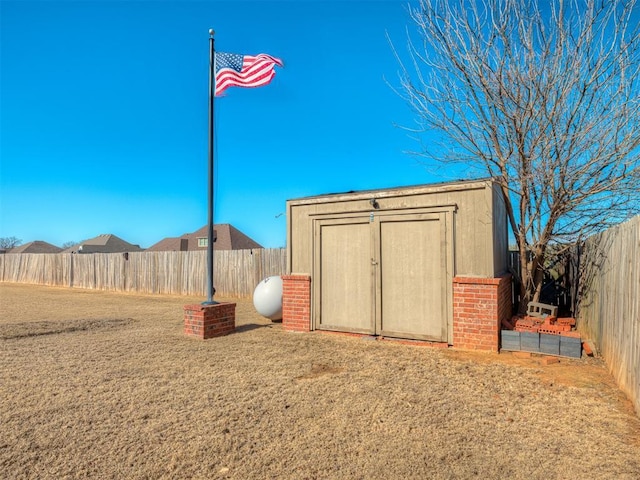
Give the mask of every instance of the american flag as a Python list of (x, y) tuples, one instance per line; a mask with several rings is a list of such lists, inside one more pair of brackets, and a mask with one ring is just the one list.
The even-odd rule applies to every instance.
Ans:
[(247, 55), (224, 53), (216, 53), (215, 60), (215, 72), (216, 82), (215, 95), (218, 96), (227, 88), (231, 86), (248, 87), (257, 87), (265, 85), (269, 83), (275, 75), (275, 65), (282, 67), (284, 63), (279, 59), (266, 54), (259, 54), (255, 56)]

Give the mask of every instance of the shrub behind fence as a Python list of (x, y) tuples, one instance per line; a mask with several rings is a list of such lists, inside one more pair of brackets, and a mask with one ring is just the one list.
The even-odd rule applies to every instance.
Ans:
[[(186, 252), (160, 252), (69, 254), (10, 254), (0, 255), (0, 281), (9, 282), (155, 294), (206, 295), (207, 285), (207, 270), (206, 251), (190, 251)], [(240, 297), (250, 296), (258, 283), (267, 276), (284, 274), (286, 270), (286, 249), (256, 249), (252, 250), (222, 250), (214, 252), (214, 284), (217, 296)]]

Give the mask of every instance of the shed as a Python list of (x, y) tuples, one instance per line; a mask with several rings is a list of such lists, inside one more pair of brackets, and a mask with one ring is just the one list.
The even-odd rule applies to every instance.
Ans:
[(507, 272), (507, 223), (505, 206), (498, 183), (491, 179), (476, 180), (314, 196), (287, 201), (287, 273), (284, 277), (283, 302), (283, 323), (287, 330), (324, 330), (416, 340), (425, 340), (467, 348), (497, 350), (500, 321), (510, 316), (511, 286)]

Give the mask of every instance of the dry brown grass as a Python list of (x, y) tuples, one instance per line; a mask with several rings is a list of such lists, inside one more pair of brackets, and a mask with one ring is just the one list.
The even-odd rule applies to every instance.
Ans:
[(237, 301), (237, 334), (200, 342), (182, 334), (182, 305), (202, 299), (130, 295), (0, 283), (0, 426), (0, 469), (3, 478), (137, 478), (329, 479), (520, 478), (537, 479), (586, 477), (639, 479), (640, 475), (640, 422), (599, 359), (563, 360), (557, 365), (541, 366), (536, 359), (517, 359), (509, 354), (497, 355), (410, 346), (320, 333), (292, 334), (254, 313), (249, 300)]

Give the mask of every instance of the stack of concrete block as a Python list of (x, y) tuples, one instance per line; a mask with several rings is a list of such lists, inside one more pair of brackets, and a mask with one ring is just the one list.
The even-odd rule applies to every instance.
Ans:
[(523, 317), (517, 316), (513, 317), (511, 322), (504, 326), (508, 328), (501, 330), (502, 350), (534, 352), (550, 355), (580, 358), (582, 353), (582, 341), (579, 333), (574, 330), (576, 322), (574, 318), (569, 317), (557, 318), (557, 307), (536, 302), (531, 302), (528, 306), (527, 315)]

